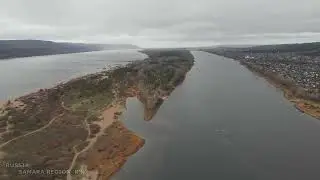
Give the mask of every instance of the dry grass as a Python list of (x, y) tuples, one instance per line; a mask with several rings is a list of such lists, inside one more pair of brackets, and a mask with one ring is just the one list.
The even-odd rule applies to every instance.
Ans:
[[(155, 59), (150, 59), (115, 69), (75, 79), (50, 89), (43, 89), (18, 98), (10, 103), (0, 115), (0, 132), (2, 132), (0, 140), (0, 159), (5, 161), (26, 163), (30, 165), (27, 169), (51, 169), (74, 170), (86, 167), (88, 171), (88, 177), (107, 179), (120, 169), (129, 157), (143, 146), (144, 140), (126, 128), (118, 119), (124, 109), (126, 97), (139, 95), (142, 99), (149, 99), (146, 97), (155, 97), (147, 101), (148, 117), (152, 117), (160, 106), (157, 100), (165, 94), (170, 94), (174, 88), (169, 88), (181, 79), (193, 65), (192, 55), (186, 51), (180, 52), (170, 51), (169, 55), (182, 56), (174, 61), (166, 59), (167, 53), (161, 53), (156, 55)], [(36, 174), (20, 176), (17, 172), (20, 168), (12, 168), (0, 167), (0, 179), (9, 179), (4, 175), (8, 175), (12, 179), (31, 180), (46, 179), (73, 179), (69, 174), (56, 174), (46, 175)], [(150, 72), (152, 76), (145, 73)]]

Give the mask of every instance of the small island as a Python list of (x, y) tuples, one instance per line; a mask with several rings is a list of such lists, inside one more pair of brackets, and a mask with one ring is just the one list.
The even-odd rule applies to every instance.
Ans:
[(52, 179), (108, 179), (122, 167), (129, 157), (140, 149), (144, 145), (145, 140), (126, 128), (121, 121), (121, 115), (125, 110), (127, 97), (137, 97), (144, 106), (144, 119), (147, 121), (151, 120), (163, 102), (173, 91), (176, 87), (184, 81), (186, 74), (192, 67), (194, 63), (194, 56), (188, 50), (149, 50), (140, 51), (150, 56), (143, 60), (135, 61), (124, 66), (119, 66), (112, 69), (77, 78), (49, 89), (43, 89), (6, 102), (2, 106), (0, 112), (0, 158), (3, 164), (0, 168), (0, 179), (19, 179), (23, 180)]
[(319, 41), (314, 43), (291, 44), (269, 45), (257, 46), (241, 48), (221, 47), (209, 49), (201, 49), (204, 51), (236, 60), (256, 74), (263, 77), (274, 86), (281, 89), (284, 93), (285, 97), (294, 104), (294, 105), (300, 112), (308, 114), (320, 120), (320, 45)]

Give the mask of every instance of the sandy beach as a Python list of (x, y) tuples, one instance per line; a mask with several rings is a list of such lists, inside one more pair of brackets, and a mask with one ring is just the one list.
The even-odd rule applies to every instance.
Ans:
[(104, 130), (105, 129), (112, 124), (115, 120), (114, 116), (116, 112), (121, 112), (123, 108), (119, 105), (115, 105), (111, 107), (109, 107), (103, 111), (102, 115), (103, 119), (100, 121), (94, 122), (94, 124), (96, 124), (100, 126), (101, 130)]
[[(102, 113), (102, 119), (103, 120), (94, 122), (95, 125), (96, 123), (99, 127), (100, 125), (100, 131), (95, 137), (88, 141), (90, 142), (89, 145), (83, 150), (87, 150), (92, 147), (99, 137), (104, 134), (105, 129), (111, 125), (112, 125), (112, 123), (116, 121), (115, 116), (114, 116), (116, 112), (122, 111), (123, 107), (122, 109), (120, 105), (115, 105), (111, 107), (107, 107)], [(87, 177), (85, 177), (89, 180), (96, 180), (98, 177), (98, 171), (96, 170), (92, 170), (94, 171), (88, 171)], [(71, 179), (71, 176), (68, 178)]]

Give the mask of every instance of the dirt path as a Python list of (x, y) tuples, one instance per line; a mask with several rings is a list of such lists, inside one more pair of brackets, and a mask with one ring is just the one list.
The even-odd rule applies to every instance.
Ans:
[(8, 121), (6, 121), (6, 130), (4, 132), (0, 133), (0, 137), (4, 134), (10, 132), (10, 125)]
[(6, 142), (1, 144), (0, 147), (0, 149), (12, 142), (14, 141), (30, 135), (34, 134), (43, 130), (50, 126), (54, 121), (63, 115), (64, 114), (61, 114), (55, 117), (56, 118), (51, 119), (49, 123), (42, 127), (36, 130), (32, 131), (28, 133), (14, 138)]
[[(88, 136), (87, 138), (88, 140), (91, 134), (91, 130), (89, 124), (87, 120), (87, 119), (88, 118), (84, 119), (84, 125), (85, 125), (88, 132)], [(65, 110), (70, 112), (74, 111), (70, 108), (65, 106), (63, 101), (62, 103), (61, 101), (61, 107)]]
[(91, 131), (90, 126), (87, 120), (87, 118), (85, 118), (84, 122), (87, 130), (88, 132), (87, 140), (88, 139), (89, 139), (91, 135)]
[(65, 106), (63, 101), (62, 103), (61, 101), (61, 107), (66, 111), (72, 112), (73, 110), (70, 108)]
[[(91, 139), (88, 139), (89, 143), (84, 149), (78, 152), (77, 152), (75, 148), (74, 147), (75, 155), (70, 166), (68, 170), (67, 179), (68, 180), (72, 180), (71, 170), (72, 170), (74, 166), (79, 155), (84, 152), (90, 149), (94, 144), (100, 136), (104, 134), (104, 130), (114, 122), (114, 114), (120, 110), (121, 110), (121, 107), (117, 105), (118, 106), (114, 106), (107, 109), (102, 113), (103, 119), (103, 120), (97, 122), (93, 122), (98, 125), (99, 125), (101, 129), (100, 129), (99, 133), (97, 133), (95, 137)], [(95, 174), (96, 173), (92, 173), (88, 178), (94, 180), (96, 179)], [(85, 119), (85, 121), (90, 130), (90, 128), (88, 123)], [(90, 131), (88, 132), (91, 133)]]

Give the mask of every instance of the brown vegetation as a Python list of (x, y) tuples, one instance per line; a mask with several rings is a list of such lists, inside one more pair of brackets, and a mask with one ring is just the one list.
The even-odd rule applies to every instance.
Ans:
[(87, 152), (85, 164), (87, 165), (89, 171), (98, 170), (99, 174), (98, 173), (99, 178), (103, 179), (107, 179), (113, 174), (118, 171), (118, 170), (125, 162), (129, 156), (133, 154), (143, 146), (144, 140), (139, 137), (132, 132), (126, 129), (120, 121), (116, 121), (104, 131), (104, 135), (100, 136), (97, 141), (92, 148)]
[(76, 145), (80, 144), (86, 140), (87, 132), (82, 124), (83, 116), (74, 114), (65, 114), (52, 123), (50, 127), (42, 131), (25, 137), (13, 142), (2, 148), (2, 151), (6, 153), (6, 156), (2, 160), (6, 162), (22, 162), (30, 165), (29, 167), (17, 168), (9, 168), (1, 169), (4, 173), (2, 174), (10, 174), (11, 179), (52, 179), (53, 177), (60, 178), (64, 177), (64, 174), (46, 175), (48, 174), (21, 174), (18, 170), (35, 170), (58, 169), (63, 170), (67, 169), (74, 155), (72, 149)]
[[(188, 51), (178, 52), (170, 51), (170, 53), (161, 53), (148, 58), (144, 61), (137, 61), (124, 66), (74, 79), (50, 89), (41, 89), (37, 92), (20, 97), (5, 104), (0, 112), (0, 159), (4, 161), (28, 164), (28, 167), (0, 167), (0, 179), (18, 179), (25, 180), (49, 179), (80, 178), (79, 174), (75, 174), (75, 170), (84, 168), (90, 172), (82, 177), (93, 175), (100, 179), (107, 179), (119, 169), (126, 161), (128, 157), (140, 149), (144, 145), (144, 140), (125, 128), (119, 120), (125, 105), (127, 97), (137, 96), (145, 106), (146, 120), (150, 120), (159, 108), (162, 103), (161, 97), (167, 96), (174, 90), (175, 86), (182, 82), (186, 74), (191, 68), (193, 64), (192, 56)], [(49, 174), (37, 172), (33, 174), (25, 170), (51, 170), (72, 170), (71, 173)], [(162, 55), (175, 55), (172, 59)]]

